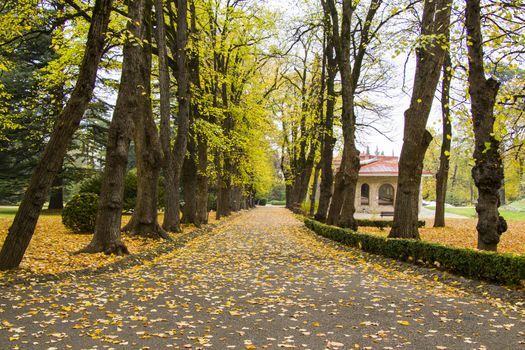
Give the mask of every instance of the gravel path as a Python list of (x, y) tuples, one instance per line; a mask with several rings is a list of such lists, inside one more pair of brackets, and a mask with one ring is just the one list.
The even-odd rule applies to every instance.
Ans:
[(284, 349), (525, 349), (525, 319), (524, 304), (507, 302), (470, 292), (432, 278), (429, 273), (392, 261), (375, 257), (353, 250), (344, 249), (313, 234), (298, 220), (284, 208), (259, 208), (238, 216), (220, 228), (195, 238), (183, 247), (143, 265), (119, 272), (40, 283), (28, 281), (26, 285), (3, 286), (0, 292), (0, 349)]

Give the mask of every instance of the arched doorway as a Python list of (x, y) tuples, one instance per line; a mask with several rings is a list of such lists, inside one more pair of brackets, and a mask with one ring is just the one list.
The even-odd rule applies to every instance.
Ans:
[(367, 207), (370, 203), (370, 186), (366, 183), (365, 183), (361, 185), (361, 200), (360, 204), (363, 205), (367, 205)]
[(378, 204), (381, 205), (393, 205), (394, 203), (394, 196), (395, 192), (394, 191), (394, 187), (390, 184), (383, 184), (379, 189), (379, 196)]

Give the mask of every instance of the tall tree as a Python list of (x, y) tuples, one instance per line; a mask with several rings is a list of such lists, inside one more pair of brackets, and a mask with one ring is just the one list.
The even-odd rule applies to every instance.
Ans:
[(129, 253), (126, 247), (120, 239), (122, 210), (124, 191), (124, 180), (126, 175), (130, 142), (133, 138), (135, 128), (143, 128), (142, 124), (135, 125), (134, 115), (144, 112), (144, 96), (149, 98), (148, 89), (144, 83), (144, 71), (148, 69), (143, 46), (137, 45), (137, 41), (143, 43), (147, 35), (145, 16), (145, 0), (129, 1), (128, 8), (128, 15), (131, 19), (127, 24), (127, 29), (132, 36), (125, 42), (123, 50), (123, 59), (120, 85), (115, 108), (110, 126), (106, 154), (106, 163), (103, 176), (97, 214), (95, 233), (89, 245), (80, 251), (90, 253), (102, 252), (120, 254)]
[(445, 53), (448, 44), (446, 36), (450, 22), (451, 0), (426, 0), (424, 5), (419, 43), (416, 49), (416, 69), (411, 100), (409, 109), (405, 111), (404, 139), (399, 162), (399, 174), (395, 200), (394, 221), (389, 237), (400, 238), (414, 238), (419, 239), (418, 222), (419, 201), (422, 169), (425, 154), (433, 136), (425, 129), (439, 79)]
[[(154, 0), (156, 20), (156, 40), (158, 49), (159, 71), (160, 109), (160, 138), (163, 155), (163, 171), (165, 182), (164, 202), (165, 210), (165, 215), (163, 225), (163, 229), (169, 230), (173, 229), (168, 223), (172, 221), (172, 217), (178, 214), (179, 203), (178, 198), (179, 189), (175, 180), (176, 172), (176, 167), (174, 155), (171, 149), (171, 141), (172, 137), (170, 95), (170, 78), (168, 62), (168, 54), (164, 15), (163, 0)], [(175, 16), (171, 2), (169, 5), (170, 15)], [(172, 22), (177, 19), (171, 18)]]
[(333, 153), (335, 141), (333, 134), (334, 113), (337, 95), (335, 89), (335, 80), (337, 73), (337, 62), (334, 56), (334, 50), (332, 34), (329, 17), (325, 16), (324, 29), (327, 37), (327, 41), (324, 49), (326, 62), (326, 84), (327, 94), (326, 109), (323, 127), (322, 126), (323, 140), (320, 164), (321, 162), (321, 177), (319, 203), (314, 219), (324, 222), (326, 219), (332, 195), (333, 177)]
[(502, 186), (504, 178), (502, 158), (500, 154), (500, 144), (494, 134), (494, 127), (495, 121), (494, 108), (500, 84), (496, 79), (485, 77), (485, 72), (483, 50), (483, 40), (481, 30), (481, 9), (480, 0), (467, 0), (465, 18), (468, 40), (468, 59), (469, 65), (468, 72), (469, 92), (471, 103), (472, 118), (475, 140), (474, 156), (475, 164), (472, 170), (472, 174), (479, 196), (476, 208), (479, 217), (477, 226), (478, 236), (478, 249), (496, 251), (500, 239), (500, 235), (507, 230), (507, 223), (499, 214), (498, 208), (500, 201), (498, 192)]
[(86, 48), (75, 87), (70, 98), (62, 111), (57, 118), (56, 126), (31, 178), (30, 183), (0, 252), (0, 269), (16, 268), (20, 263), (32, 237), (40, 212), (45, 201), (55, 176), (59, 172), (65, 154), (75, 131), (77, 129), (93, 93), (99, 63), (103, 53), (107, 29), (113, 0), (96, 0), (91, 18), (90, 27), (86, 44)]
[(179, 209), (180, 196), (179, 192), (182, 169), (185, 156), (189, 131), (189, 110), (191, 101), (190, 98), (190, 87), (188, 61), (187, 55), (188, 29), (187, 17), (188, 11), (188, 4), (187, 0), (177, 0), (177, 23), (176, 40), (177, 68), (176, 77), (178, 85), (177, 96), (178, 103), (177, 130), (177, 134), (172, 152), (174, 166), (173, 173), (168, 174), (173, 178), (169, 180), (174, 189), (171, 199), (172, 204), (166, 209), (163, 226), (167, 231), (180, 232), (180, 207)]
[[(144, 87), (138, 97), (138, 110), (132, 115), (135, 126), (134, 133), (134, 140), (136, 152), (137, 170), (137, 199), (133, 214), (129, 222), (123, 229), (133, 235), (145, 235), (170, 239), (158, 222), (158, 182), (162, 164), (162, 154), (159, 136), (152, 112), (151, 93), (151, 78), (152, 62), (151, 45), (143, 45), (140, 56), (136, 56), (138, 69), (140, 86)], [(151, 31), (152, 5), (151, 1), (146, 0), (143, 18), (145, 32), (143, 39), (145, 43), (151, 43), (152, 35)]]
[(441, 102), (442, 116), (442, 141), (440, 155), (440, 162), (438, 171), (436, 175), (436, 206), (434, 222), (434, 227), (445, 227), (445, 204), (449, 171), (450, 155), (452, 136), (452, 123), (450, 109), (450, 90), (452, 75), (452, 68), (450, 52), (446, 52), (443, 65)]

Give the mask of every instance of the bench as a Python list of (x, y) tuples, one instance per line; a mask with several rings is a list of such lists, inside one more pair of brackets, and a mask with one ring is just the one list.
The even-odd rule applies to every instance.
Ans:
[(394, 215), (394, 211), (382, 211), (380, 214), (381, 217), (393, 217)]

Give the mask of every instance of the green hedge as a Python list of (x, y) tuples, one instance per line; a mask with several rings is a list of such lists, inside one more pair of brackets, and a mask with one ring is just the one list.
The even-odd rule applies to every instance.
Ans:
[(350, 230), (327, 225), (310, 219), (305, 219), (306, 226), (320, 235), (343, 244), (359, 248), (367, 252), (403, 261), (408, 261), (428, 266), (437, 267), (444, 270), (470, 278), (510, 285), (518, 285), (525, 280), (525, 256), (470, 250), (471, 249), (456, 248), (428, 242), (408, 239), (394, 239), (355, 232)]
[[(357, 222), (358, 226), (363, 227), (376, 227), (382, 229), (388, 227), (392, 227), (393, 221), (391, 220), (382, 220), (364, 219), (360, 219), (362, 220), (357, 220)], [(424, 227), (426, 223), (422, 220), (418, 220), (418, 227)]]

